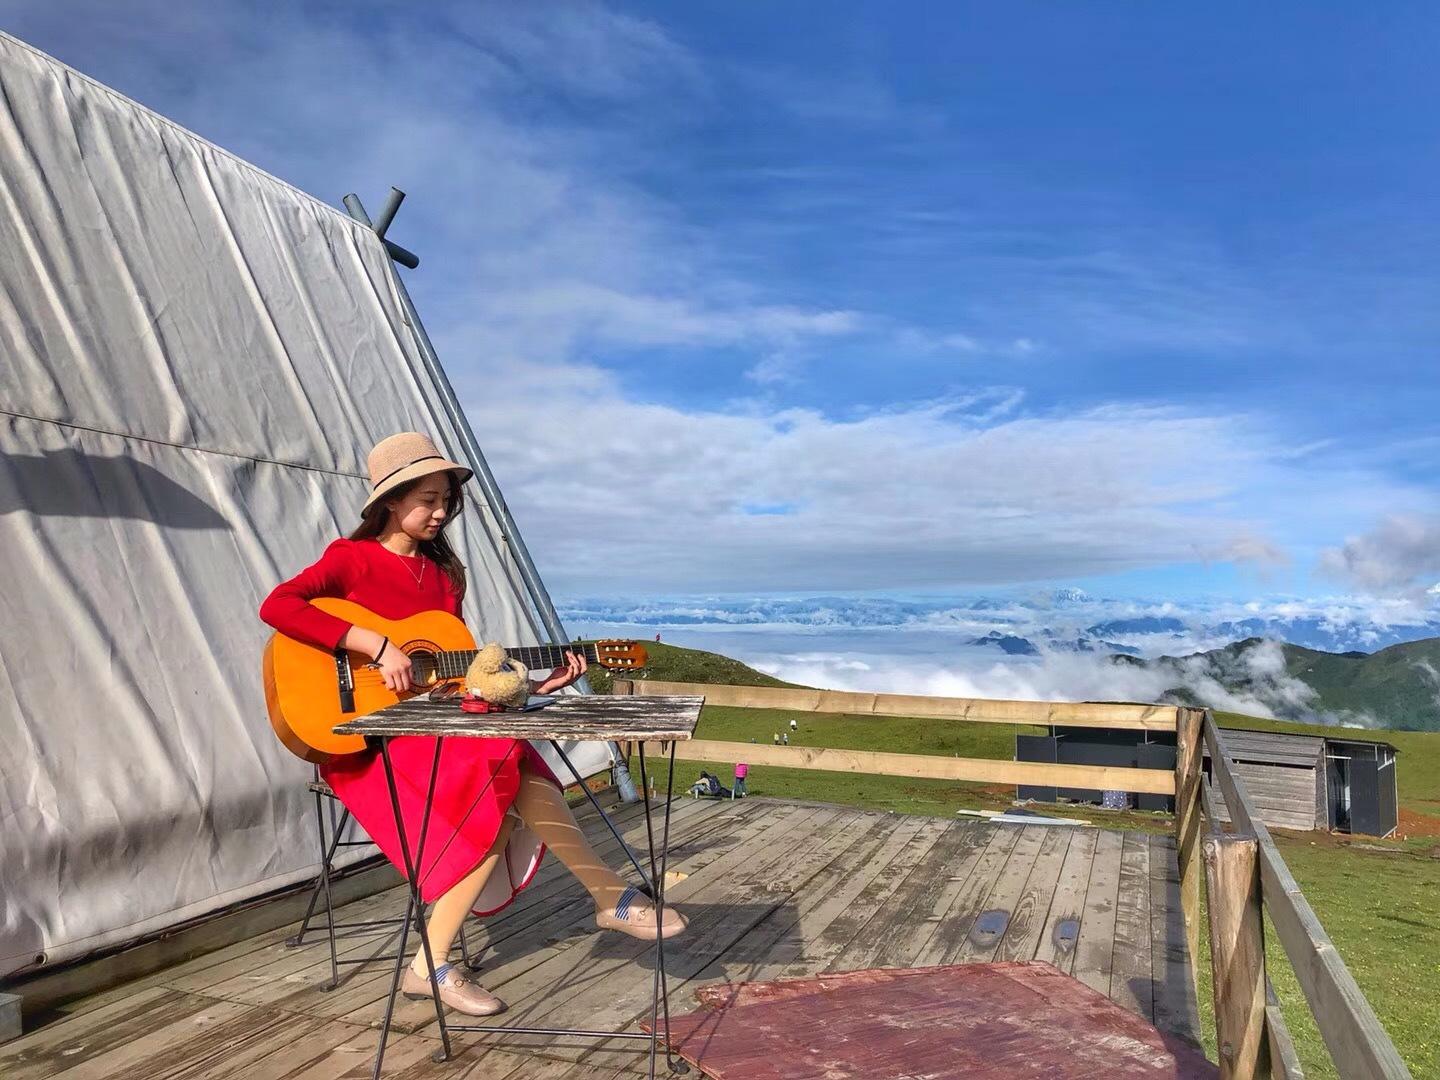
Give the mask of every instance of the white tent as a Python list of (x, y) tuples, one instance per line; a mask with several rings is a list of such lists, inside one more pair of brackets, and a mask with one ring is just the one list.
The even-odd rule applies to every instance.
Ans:
[[(399, 298), (394, 267), (373, 231), (26, 45), (0, 36), (0, 976), (81, 956), (313, 876), (318, 855), (306, 765), (288, 754), (270, 732), (259, 673), (266, 629), (255, 614), (269, 587), (313, 560), (329, 540), (352, 529), (366, 494), (365, 451), (392, 431), (422, 429), (463, 462), (463, 437), (443, 411)], [(453, 531), (471, 575), (465, 617), (478, 639), (530, 645), (544, 636), (512, 553), (472, 485), (471, 510)], [(578, 763), (588, 772), (609, 764), (605, 746), (587, 744)]]

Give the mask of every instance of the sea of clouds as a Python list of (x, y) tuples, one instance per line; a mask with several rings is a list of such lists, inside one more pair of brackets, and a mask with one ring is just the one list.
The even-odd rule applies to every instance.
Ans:
[[(1239, 603), (1183, 604), (1095, 598), (1072, 588), (1026, 596), (877, 598), (843, 596), (621, 600), (573, 599), (560, 604), (567, 627), (575, 634), (650, 639), (726, 654), (787, 681), (836, 689), (1043, 700), (1158, 700), (1179, 685), (1212, 707), (1251, 714), (1374, 726), (1374, 719), (1360, 714), (1335, 715), (1315, 710), (1311, 688), (1286, 674), (1280, 640), (1325, 651), (1371, 651), (1400, 642), (1440, 635), (1440, 612), (1417, 600), (1337, 597), (1319, 600), (1274, 599)], [(1194, 655), (1250, 638), (1263, 639), (1235, 655), (1205, 657)], [(1180, 658), (1160, 669), (1115, 661), (1116, 654), (1152, 659), (1162, 656)]]

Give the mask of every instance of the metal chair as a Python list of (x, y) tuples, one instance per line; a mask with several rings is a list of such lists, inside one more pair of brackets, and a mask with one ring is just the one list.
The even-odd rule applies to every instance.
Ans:
[[(337, 955), (336, 942), (338, 936), (359, 936), (379, 933), (386, 928), (399, 928), (406, 920), (404, 913), (393, 918), (335, 923), (330, 885), (334, 857), (339, 847), (370, 846), (371, 840), (341, 840), (350, 819), (350, 811), (342, 805), (342, 812), (331, 836), (327, 839), (324, 806), (325, 799), (339, 801), (331, 787), (319, 777), (317, 768), (315, 778), (306, 785), (314, 796), (321, 857), (320, 871), (312, 888), (308, 904), (299, 932), (285, 941), (286, 947), (295, 948), (302, 945), (319, 901), (323, 896), (332, 978), (320, 988), (328, 992), (339, 984), (339, 965), (357, 965), (390, 958), (383, 955), (340, 960)], [(463, 961), (467, 968), (472, 966), (463, 925), (458, 939)]]

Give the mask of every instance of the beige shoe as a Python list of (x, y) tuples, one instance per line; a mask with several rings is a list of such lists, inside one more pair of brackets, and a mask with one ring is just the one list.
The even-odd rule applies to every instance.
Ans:
[[(441, 964), (437, 971), (441, 1002), (448, 1007), (469, 1016), (488, 1016), (498, 1014), (506, 1009), (506, 1004), (449, 964)], [(400, 992), (409, 1000), (420, 1000), (431, 997), (432, 991), (429, 979), (416, 974), (412, 967), (407, 967), (401, 982)]]
[(654, 941), (658, 937), (668, 939), (682, 933), (687, 927), (686, 919), (672, 908), (667, 907), (664, 913), (663, 926), (657, 935), (656, 911), (650, 900), (634, 886), (628, 886), (621, 895), (614, 908), (606, 910), (597, 909), (596, 920), (598, 928), (616, 930), (641, 940)]

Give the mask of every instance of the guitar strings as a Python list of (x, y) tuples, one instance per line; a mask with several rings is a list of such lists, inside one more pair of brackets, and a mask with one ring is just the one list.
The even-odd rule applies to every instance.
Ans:
[[(459, 659), (460, 654), (470, 654), (471, 659), (479, 650), (448, 650), (439, 654), (428, 653), (412, 662), (412, 671), (417, 671), (425, 679), (415, 684), (421, 686), (430, 686), (436, 683), (463, 678), (468, 665), (458, 670), (445, 663), (446, 658)], [(508, 654), (524, 659), (526, 654), (542, 653), (539, 659), (543, 662), (531, 670), (541, 670), (545, 665), (558, 666), (562, 663), (565, 650), (557, 646), (534, 646), (530, 647), (520, 647)], [(364, 685), (368, 687), (384, 683), (384, 676), (368, 663), (355, 667), (352, 661), (352, 681), (356, 687)], [(597, 648), (597, 655), (591, 662), (604, 665), (607, 661), (615, 666), (625, 666), (617, 658), (600, 656)], [(556, 654), (553, 658), (542, 654), (551, 651)], [(588, 652), (591, 647), (583, 646)]]

